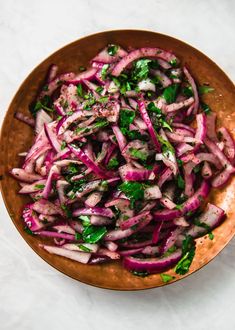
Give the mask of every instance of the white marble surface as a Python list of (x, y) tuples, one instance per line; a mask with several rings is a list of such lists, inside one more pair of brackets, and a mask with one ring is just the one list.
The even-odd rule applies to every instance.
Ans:
[[(143, 292), (128, 293), (107, 291), (80, 284), (54, 270), (33, 253), (16, 231), (1, 200), (0, 217), (1, 221), (0, 230), (0, 329), (34, 330), (49, 329), (113, 330), (122, 329), (171, 329), (180, 330), (207, 329), (230, 330), (235, 329), (235, 316), (234, 312), (235, 300), (235, 272), (234, 239), (229, 245), (216, 259), (203, 269), (185, 280), (167, 287)], [(234, 0), (197, 0), (174, 0), (121, 0), (117, 1), (105, 0), (20, 0), (0, 0), (0, 116), (1, 122), (9, 103), (20, 83), (35, 66), (52, 52), (62, 46), (78, 38), (98, 31), (122, 28), (136, 28), (153, 30), (174, 36), (186, 41), (204, 52), (217, 62), (228, 74), (231, 78), (235, 80), (234, 52), (235, 6)]]

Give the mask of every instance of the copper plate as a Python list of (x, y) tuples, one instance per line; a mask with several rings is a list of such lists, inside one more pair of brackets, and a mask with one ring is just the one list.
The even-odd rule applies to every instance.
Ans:
[[(119, 30), (104, 32), (85, 37), (70, 44), (57, 51), (37, 66), (20, 87), (9, 107), (2, 127), (0, 159), (0, 173), (3, 177), (1, 184), (2, 194), (11, 219), (22, 236), (35, 252), (56, 269), (69, 276), (84, 283), (103, 288), (119, 290), (137, 290), (158, 287), (164, 285), (158, 274), (144, 278), (136, 277), (124, 269), (119, 261), (107, 264), (90, 266), (77, 263), (61, 257), (50, 254), (38, 247), (41, 240), (24, 233), (21, 217), (21, 209), (29, 199), (16, 193), (19, 189), (18, 183), (7, 174), (11, 167), (19, 167), (19, 161), (18, 153), (28, 150), (33, 138), (33, 131), (22, 123), (14, 119), (13, 115), (16, 110), (28, 114), (28, 105), (35, 98), (37, 91), (43, 80), (50, 64), (54, 63), (59, 66), (60, 72), (73, 71), (78, 71), (79, 66), (89, 65), (89, 60), (100, 50), (109, 43), (119, 44), (125, 48), (130, 47), (136, 48), (146, 46), (157, 46), (174, 52), (183, 63), (187, 63), (193, 75), (199, 84), (208, 83), (215, 88), (215, 92), (206, 95), (204, 99), (218, 115), (219, 124), (227, 127), (235, 135), (234, 119), (235, 115), (235, 102), (234, 85), (220, 68), (212, 61), (199, 51), (183, 42), (168, 36), (152, 32), (133, 30)], [(233, 204), (235, 192), (235, 177), (225, 188), (213, 191), (209, 198), (212, 202), (221, 207), (227, 212), (227, 219), (220, 227), (214, 230), (215, 238), (211, 241), (206, 237), (197, 240), (197, 248), (195, 257), (188, 276), (205, 265), (211, 260), (226, 246), (233, 236), (235, 231), (235, 210)], [(183, 277), (174, 274), (173, 269), (166, 273), (176, 276), (174, 282)]]

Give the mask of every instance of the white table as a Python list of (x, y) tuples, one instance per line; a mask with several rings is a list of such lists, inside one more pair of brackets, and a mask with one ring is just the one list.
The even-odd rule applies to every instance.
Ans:
[[(42, 261), (24, 242), (14, 227), (1, 199), (0, 220), (0, 329), (35, 330), (48, 329), (111, 330), (122, 329), (128, 330), (157, 329), (191, 330), (196, 329), (235, 330), (235, 258), (234, 254), (235, 240), (212, 262), (202, 270), (184, 280), (164, 288), (138, 292), (114, 292), (91, 287), (75, 281), (61, 274)], [(0, 0), (0, 116), (1, 122), (9, 103), (20, 83), (36, 65), (55, 50), (72, 41), (88, 34), (109, 29), (134, 28), (153, 30), (174, 36), (185, 41), (199, 49), (213, 59), (231, 78), (235, 80), (234, 52), (235, 4), (233, 0), (182, 1), (164, 0), (121, 0), (117, 1), (105, 0), (74, 0), (58, 1), (40, 0), (36, 1), (28, 0), (17, 1), (11, 0)]]

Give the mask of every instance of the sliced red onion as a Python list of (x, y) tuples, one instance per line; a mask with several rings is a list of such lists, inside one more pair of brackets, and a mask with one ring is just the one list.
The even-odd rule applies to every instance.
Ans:
[(217, 117), (216, 113), (212, 112), (206, 115), (207, 137), (214, 142), (219, 142), (217, 136), (215, 126), (216, 128), (216, 117)]
[(110, 241), (106, 241), (105, 243), (104, 241), (104, 244), (107, 248), (108, 250), (112, 251), (112, 252), (117, 250), (118, 249), (118, 245), (115, 243)]
[(46, 182), (46, 180), (45, 179), (37, 181), (32, 184), (29, 184), (25, 185), (20, 189), (19, 193), (22, 194), (30, 194), (34, 192), (36, 192), (42, 190)]
[(122, 58), (122, 60), (118, 62), (114, 68), (113, 67), (112, 74), (114, 76), (119, 76), (122, 71), (132, 62), (140, 58), (147, 57), (153, 57), (162, 59), (168, 62), (174, 61), (178, 61), (178, 59), (171, 53), (158, 48), (149, 48), (145, 47), (147, 48), (143, 48), (135, 50), (129, 53), (129, 54)]
[(151, 200), (160, 199), (162, 196), (162, 194), (158, 186), (159, 185), (153, 185), (153, 186), (146, 188), (145, 187), (144, 194), (144, 199), (147, 200)]
[(172, 80), (165, 74), (162, 71), (158, 70), (152, 70), (154, 69), (150, 70), (151, 74), (155, 77), (159, 78), (160, 83), (162, 84), (163, 88), (165, 88), (172, 84)]
[(29, 118), (29, 117), (19, 112), (15, 112), (14, 117), (20, 121), (32, 127), (36, 126), (35, 125), (35, 120), (33, 118)]
[(186, 214), (187, 212), (194, 211), (199, 207), (208, 195), (210, 190), (210, 186), (208, 182), (205, 180), (204, 180), (199, 188), (192, 197), (191, 197), (185, 202), (184, 203), (182, 209), (182, 214)]
[(155, 146), (157, 151), (160, 151), (160, 144), (157, 138), (156, 133), (154, 129), (148, 114), (145, 106), (145, 102), (143, 98), (143, 96), (141, 96), (141, 97), (138, 101), (139, 110), (141, 114), (142, 118), (144, 121), (147, 127), (152, 140)]
[(65, 257), (76, 261), (82, 263), (87, 264), (91, 256), (91, 253), (82, 252), (72, 251), (59, 247), (50, 246), (46, 245), (41, 245), (41, 247), (51, 254), (53, 254)]
[(172, 220), (181, 216), (182, 214), (181, 210), (176, 210), (178, 209), (173, 210), (165, 209), (163, 210), (159, 210), (154, 212), (153, 215), (154, 220), (159, 221), (168, 221)]
[(155, 84), (151, 82), (152, 81), (148, 78), (144, 80), (143, 80), (138, 83), (138, 87), (140, 91), (151, 91), (155, 92), (156, 90)]
[(203, 165), (201, 173), (203, 178), (207, 180), (211, 178), (213, 174), (212, 171), (212, 170), (208, 162), (206, 160)]
[(141, 272), (145, 271), (151, 274), (152, 273), (160, 273), (165, 271), (174, 266), (180, 259), (182, 255), (182, 251), (179, 249), (166, 257), (160, 258), (141, 259), (130, 256), (124, 258), (124, 262), (123, 263), (124, 267), (130, 271), (137, 271)]
[(176, 103), (174, 103), (170, 104), (165, 107), (166, 112), (174, 112), (179, 110), (185, 107), (187, 107), (193, 104), (194, 102), (194, 98), (192, 97), (189, 98), (183, 101)]
[(120, 250), (118, 251), (119, 255), (124, 257), (125, 256), (129, 256), (141, 253), (143, 249), (144, 248), (135, 248), (137, 249), (122, 250)]
[(199, 98), (196, 84), (193, 78), (186, 67), (183, 67), (183, 71), (185, 75), (188, 80), (189, 84), (191, 85), (194, 96), (195, 101), (194, 105), (193, 114), (196, 114), (198, 112), (199, 102)]
[[(206, 224), (211, 230), (218, 226), (223, 222), (225, 213), (222, 209), (212, 204), (208, 203), (207, 208), (197, 219), (199, 223)], [(186, 234), (196, 238), (200, 236), (205, 235), (208, 230), (203, 227), (195, 225), (192, 225), (186, 233)]]
[(98, 226), (104, 226), (112, 224), (113, 221), (109, 218), (106, 216), (95, 215), (91, 215), (90, 219), (90, 223), (93, 225)]
[(106, 172), (103, 170), (92, 161), (80, 148), (75, 148), (74, 146), (70, 145), (68, 145), (68, 147), (72, 153), (74, 153), (77, 158), (81, 161), (96, 174), (100, 177), (102, 178), (106, 178), (109, 177), (109, 173), (108, 171)]
[(151, 212), (147, 211), (133, 217), (123, 221), (120, 224), (121, 229), (124, 230), (132, 227), (140, 223), (141, 222), (145, 221), (149, 216), (151, 217), (150, 213)]
[(49, 201), (45, 199), (40, 199), (32, 204), (32, 209), (37, 212), (46, 215), (54, 215), (59, 214), (63, 215), (63, 213), (60, 207)]
[(159, 240), (160, 232), (162, 227), (163, 221), (161, 221), (156, 224), (153, 232), (152, 241), (153, 244), (157, 244)]
[(18, 168), (13, 168), (10, 172), (11, 175), (18, 180), (23, 182), (27, 182), (29, 183), (34, 182), (40, 180), (42, 180), (42, 177), (40, 175), (32, 173), (27, 173), (24, 169)]
[(110, 55), (108, 52), (108, 47), (106, 47), (100, 52), (92, 59), (92, 62), (98, 62), (103, 64), (106, 63), (108, 64), (116, 62), (128, 54), (126, 51), (119, 46), (116, 47), (118, 47), (117, 51), (115, 55)]
[(64, 249), (72, 251), (85, 252), (84, 249), (87, 249), (87, 252), (96, 253), (97, 252), (99, 247), (98, 244), (96, 244), (84, 243), (80, 244), (67, 243), (62, 246)]
[(97, 72), (97, 68), (91, 68), (87, 70), (78, 74), (79, 75), (75, 75), (69, 79), (67, 81), (68, 84), (73, 84), (77, 85), (78, 83), (83, 81), (84, 80), (90, 80), (95, 77), (95, 75)]
[(92, 192), (87, 198), (85, 202), (86, 207), (94, 207), (101, 201), (103, 194), (102, 192), (96, 191), (97, 192)]
[(112, 126), (112, 129), (116, 137), (120, 150), (122, 151), (125, 147), (127, 143), (126, 139), (122, 133), (118, 126)]
[(161, 172), (161, 175), (157, 183), (160, 188), (161, 188), (164, 183), (171, 178), (171, 177), (173, 173), (172, 169), (168, 168), (166, 168), (162, 174)]
[(58, 67), (57, 65), (53, 64), (49, 67), (49, 68), (47, 76), (47, 82), (49, 83), (56, 78), (57, 73), (59, 68)]
[(127, 164), (120, 167), (119, 168), (119, 173), (123, 181), (138, 181), (153, 180), (156, 178), (156, 174), (155, 174), (157, 170), (152, 170), (138, 169), (134, 168), (130, 165)]
[(44, 124), (48, 124), (48, 123), (52, 122), (52, 118), (42, 109), (38, 111), (37, 110), (36, 118), (35, 127), (35, 131), (37, 134), (40, 133), (44, 126)]
[(111, 209), (107, 208), (101, 208), (95, 207), (93, 208), (85, 208), (77, 209), (73, 212), (73, 216), (76, 217), (82, 215), (98, 215), (110, 218), (113, 218), (114, 216), (114, 214)]
[(66, 73), (58, 76), (47, 85), (47, 89), (42, 91), (39, 96), (39, 99), (41, 99), (46, 95), (51, 96), (54, 91), (61, 85), (61, 83), (71, 80), (75, 77), (75, 74), (73, 73)]
[(223, 141), (225, 146), (224, 149), (224, 153), (226, 157), (227, 157), (229, 161), (233, 163), (235, 158), (235, 142), (233, 138), (229, 132), (225, 127), (221, 127), (218, 131), (218, 132), (221, 136), (222, 141)]
[(23, 220), (25, 224), (30, 230), (34, 232), (43, 228), (46, 225), (42, 222), (41, 222), (38, 216), (34, 211), (33, 213), (33, 207), (32, 209), (33, 204), (26, 204), (24, 208), (22, 214)]

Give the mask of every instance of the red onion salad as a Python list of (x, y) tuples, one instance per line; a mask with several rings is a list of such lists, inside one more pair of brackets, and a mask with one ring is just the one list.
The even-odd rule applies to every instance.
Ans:
[[(162, 273), (175, 266), (176, 273), (183, 275), (188, 272), (195, 253), (195, 238), (207, 234), (213, 239), (212, 230), (223, 221), (225, 212), (220, 208), (206, 201), (211, 188), (222, 187), (234, 173), (235, 143), (229, 131), (223, 127), (216, 129), (216, 116), (201, 99), (201, 94), (213, 91), (211, 87), (197, 85), (188, 68), (180, 66), (180, 61), (173, 53), (159, 48), (144, 48), (127, 51), (116, 45), (109, 45), (91, 60), (90, 69), (81, 68), (79, 73), (58, 73), (59, 69), (55, 64), (50, 67), (45, 84), (35, 102), (30, 107), (33, 119), (17, 113), (16, 118), (34, 127), (35, 139), (29, 151), (20, 155), (24, 157), (22, 168), (12, 168), (11, 173), (20, 183), (20, 194), (28, 194), (33, 200), (25, 205), (22, 216), (28, 234), (42, 237), (41, 247), (51, 253), (86, 264), (94, 264), (122, 258), (124, 267), (136, 275), (143, 276), (154, 273)], [(171, 281), (170, 275), (162, 274), (163, 281)]]

